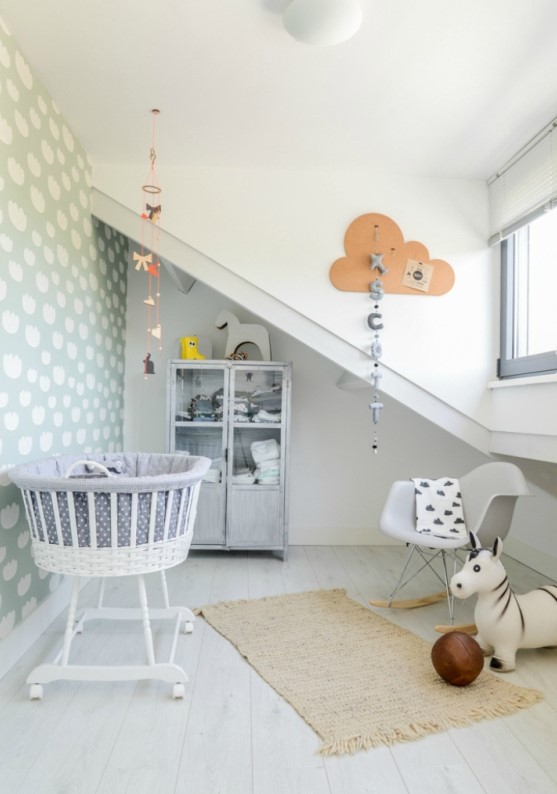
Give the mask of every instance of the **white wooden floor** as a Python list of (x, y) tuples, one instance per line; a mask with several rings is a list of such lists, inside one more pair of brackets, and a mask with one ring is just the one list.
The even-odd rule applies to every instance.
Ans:
[[(54, 655), (63, 627), (63, 615), (0, 682), (0, 794), (240, 794), (436, 794), (459, 793), (528, 794), (557, 792), (557, 650), (520, 651), (517, 670), (506, 679), (543, 690), (545, 702), (511, 717), (482, 722), (473, 727), (454, 730), (414, 742), (371, 750), (350, 756), (322, 758), (317, 752), (319, 740), (310, 728), (248, 665), (226, 641), (199, 619), (191, 636), (180, 635), (177, 659), (190, 676), (184, 700), (171, 699), (171, 686), (154, 682), (96, 683), (56, 682), (45, 686), (44, 701), (29, 701), (26, 675), (45, 656)], [(167, 573), (172, 602), (193, 607), (220, 601), (320, 588), (343, 587), (360, 602), (387, 595), (405, 551), (398, 547), (291, 547), (287, 563), (265, 553), (225, 553), (193, 552), (185, 563)], [(144, 660), (140, 624), (88, 622), (85, 634), (75, 639), (73, 661), (125, 663)], [(446, 619), (445, 604), (409, 611), (382, 610), (383, 614), (433, 642), (437, 637), (432, 627)], [(505, 560), (513, 588), (520, 592), (547, 581), (540, 575), (511, 560)], [(134, 603), (135, 582), (121, 578), (112, 582), (108, 591), (113, 604)], [(169, 625), (157, 629), (156, 647), (168, 652)], [(471, 621), (473, 602), (464, 604), (458, 620)], [(95, 591), (88, 585), (83, 592), (83, 600), (93, 603)], [(152, 594), (159, 596), (158, 577), (152, 578)]]

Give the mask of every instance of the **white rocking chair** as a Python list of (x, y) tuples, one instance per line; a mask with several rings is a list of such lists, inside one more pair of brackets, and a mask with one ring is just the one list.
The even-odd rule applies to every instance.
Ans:
[[(423, 606), (447, 599), (449, 615), (449, 627), (454, 625), (454, 598), (450, 593), (449, 582), (456, 569), (458, 560), (457, 553), (468, 545), (468, 539), (456, 539), (422, 535), (416, 531), (416, 513), (414, 484), (411, 480), (394, 482), (389, 491), (379, 524), (381, 532), (389, 537), (406, 543), (410, 549), (401, 574), (388, 600), (374, 600), (370, 602), (374, 606), (396, 608), (411, 608)], [(491, 462), (480, 466), (459, 478), (466, 529), (478, 535), (483, 546), (491, 547), (496, 537), (504, 539), (509, 532), (517, 498), (530, 495), (524, 476), (516, 465), (504, 462)], [(428, 566), (444, 587), (442, 591), (419, 598), (404, 600), (395, 600), (401, 589)], [(473, 624), (458, 629), (473, 631)], [(440, 561), (440, 571), (432, 564)], [(437, 627), (440, 632), (448, 627)]]

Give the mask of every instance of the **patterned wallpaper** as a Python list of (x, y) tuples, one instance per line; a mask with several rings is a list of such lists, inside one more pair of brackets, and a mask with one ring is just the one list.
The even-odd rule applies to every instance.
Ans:
[(0, 21), (0, 642), (59, 584), (59, 577), (37, 569), (32, 560), (28, 529), (18, 489), (8, 480), (11, 465), (64, 453), (120, 450), (122, 446), (126, 290), (127, 286), (127, 239), (92, 218), (89, 207), (91, 176), (89, 159), (11, 36)]

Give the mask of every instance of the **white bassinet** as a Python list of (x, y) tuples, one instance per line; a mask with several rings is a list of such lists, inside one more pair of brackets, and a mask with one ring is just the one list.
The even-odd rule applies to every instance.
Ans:
[[(194, 614), (186, 607), (170, 606), (164, 570), (187, 559), (192, 538), (200, 484), (210, 465), (210, 459), (179, 454), (137, 453), (108, 453), (88, 456), (64, 456), (22, 465), (9, 470), (11, 479), (21, 489), (32, 537), (32, 546), (36, 564), (45, 570), (74, 577), (63, 647), (52, 663), (40, 665), (28, 677), (31, 699), (42, 699), (42, 684), (61, 679), (91, 681), (156, 679), (174, 684), (173, 697), (183, 697), (187, 677), (183, 669), (173, 662), (181, 624), (187, 633), (193, 630)], [(69, 658), (73, 637), (82, 632), (84, 622), (91, 618), (142, 619), (148, 664), (132, 665), (70, 665)], [(138, 579), (140, 608), (103, 607), (105, 577), (136, 575)], [(172, 617), (175, 622), (170, 658), (167, 663), (156, 663), (150, 621)], [(100, 578), (99, 600), (96, 608), (88, 608), (76, 619), (80, 580), (83, 576)], [(143, 574), (155, 571), (161, 574), (164, 608), (149, 610)]]

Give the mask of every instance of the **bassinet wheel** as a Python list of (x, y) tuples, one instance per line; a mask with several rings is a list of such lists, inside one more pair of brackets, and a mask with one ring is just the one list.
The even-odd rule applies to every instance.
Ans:
[(194, 625), (192, 621), (185, 621), (183, 627), (183, 633), (188, 634), (189, 634), (193, 633), (194, 629)]
[(173, 698), (176, 699), (180, 699), (184, 697), (185, 693), (185, 688), (183, 683), (175, 683), (173, 687)]
[(43, 688), (41, 684), (31, 684), (29, 692), (29, 696), (30, 700), (42, 700), (43, 696)]

